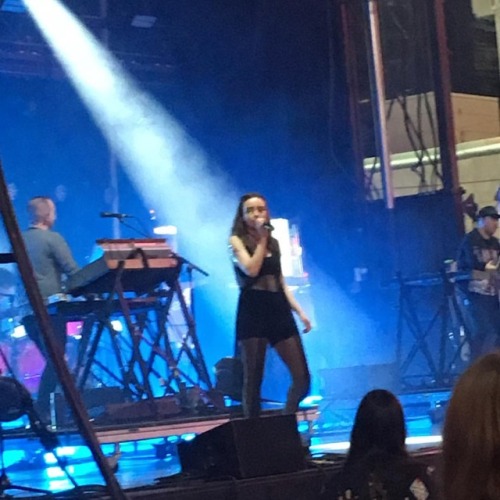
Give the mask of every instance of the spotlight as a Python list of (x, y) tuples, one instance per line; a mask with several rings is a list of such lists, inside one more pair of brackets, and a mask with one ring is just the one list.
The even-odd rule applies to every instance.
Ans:
[(26, 337), (26, 331), (23, 325), (18, 325), (13, 328), (13, 333), (12, 331), (11, 337), (15, 339), (18, 339)]
[(3, 2), (0, 0), (0, 10), (5, 12), (22, 13), (26, 12), (26, 8), (23, 2), (23, 0), (3, 0)]

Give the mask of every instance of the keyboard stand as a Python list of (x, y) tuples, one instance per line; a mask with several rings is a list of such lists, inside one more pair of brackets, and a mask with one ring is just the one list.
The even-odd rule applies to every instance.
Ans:
[[(150, 401), (154, 397), (145, 363), (140, 351), (140, 334), (133, 323), (131, 309), (128, 304), (132, 299), (126, 299), (120, 279), (124, 268), (124, 261), (120, 261), (113, 288), (109, 294), (101, 312), (89, 316), (84, 323), (84, 330), (78, 354), (78, 360), (75, 372), (75, 377), (77, 381), (77, 387), (82, 391), (85, 387), (93, 365), (97, 366), (115, 381), (119, 383), (125, 391), (127, 396), (142, 399), (145, 395)], [(121, 348), (118, 342), (118, 333), (113, 327), (111, 320), (114, 313), (113, 308), (113, 301), (116, 295), (120, 305), (121, 315), (124, 319), (130, 336), (130, 343), (132, 355), (128, 363), (124, 361)], [(95, 358), (105, 329), (109, 333), (112, 350), (119, 370), (119, 377), (115, 374), (105, 365)], [(137, 376), (135, 368), (139, 366), (141, 381)]]
[[(126, 296), (123, 287), (121, 277), (127, 270), (123, 261), (119, 263), (112, 288), (105, 301), (99, 301), (99, 307), (89, 313), (85, 317), (75, 374), (78, 389), (82, 392), (88, 383), (90, 375), (104, 385), (110, 379), (124, 389), (126, 398), (130, 400), (147, 399), (151, 404), (153, 415), (155, 408), (155, 394), (153, 382), (157, 382), (162, 388), (163, 395), (178, 395), (181, 403), (189, 405), (188, 388), (197, 387), (211, 399), (212, 385), (197, 336), (194, 317), (184, 297), (182, 288), (178, 279), (183, 261), (179, 259), (180, 263), (174, 278), (166, 282), (157, 284), (156, 289), (143, 295)], [(178, 303), (182, 317), (184, 331), (180, 343), (171, 338), (170, 331), (173, 325), (171, 310), (174, 303)], [(98, 357), (99, 349), (102, 345), (105, 333), (109, 333), (111, 356), (108, 362), (102, 362)], [(123, 321), (126, 331), (120, 332), (113, 327), (112, 321), (113, 317), (119, 318)], [(116, 369), (109, 368), (114, 364)], [(190, 368), (195, 369), (192, 374)]]

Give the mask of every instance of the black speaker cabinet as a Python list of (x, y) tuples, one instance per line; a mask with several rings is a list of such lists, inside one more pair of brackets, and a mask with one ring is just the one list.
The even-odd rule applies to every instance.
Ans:
[(192, 441), (180, 443), (178, 447), (179, 457), (183, 472), (212, 477), (230, 476), (241, 479), (300, 471), (305, 468), (305, 461), (295, 415), (281, 415), (248, 419), (236, 419), (221, 425), (197, 436)]

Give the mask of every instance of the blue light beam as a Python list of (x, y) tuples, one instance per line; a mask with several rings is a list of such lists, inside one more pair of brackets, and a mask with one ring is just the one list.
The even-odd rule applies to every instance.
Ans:
[[(160, 220), (168, 221), (179, 227), (181, 246), (187, 257), (211, 274), (210, 282), (229, 283), (234, 280), (227, 249), (227, 240), (232, 217), (237, 203), (237, 197), (227, 177), (211, 164), (199, 145), (172, 116), (135, 84), (114, 56), (57, 0), (25, 0), (26, 6), (71, 80), (76, 90), (147, 205), (155, 208)], [(219, 287), (218, 296), (213, 298), (214, 305), (231, 324), (235, 306), (235, 292), (228, 287)]]

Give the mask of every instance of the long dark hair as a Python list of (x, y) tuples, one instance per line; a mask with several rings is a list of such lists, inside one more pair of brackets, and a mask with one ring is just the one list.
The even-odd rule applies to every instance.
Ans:
[(455, 386), (447, 411), (443, 431), (443, 486), (446, 500), (467, 500), (471, 498), (490, 500), (500, 498), (500, 352), (496, 351), (482, 357), (469, 367), (460, 378)]
[(405, 446), (406, 431), (403, 410), (396, 396), (387, 390), (379, 389), (368, 392), (364, 397), (358, 407), (351, 435), (350, 448), (346, 462), (346, 466), (371, 457), (376, 460), (377, 456), (382, 455), (388, 457), (400, 456), (407, 457), (407, 452)]
[[(236, 212), (231, 229), (231, 236), (235, 235), (239, 237), (247, 247), (254, 251), (255, 243), (250, 239), (247, 225), (243, 219), (244, 213), (243, 211), (244, 203), (251, 198), (258, 198), (264, 201), (267, 208), (268, 206), (267, 199), (259, 193), (255, 192), (250, 192), (241, 196)], [(277, 250), (278, 244), (274, 238), (269, 238), (268, 245), (269, 251)]]

